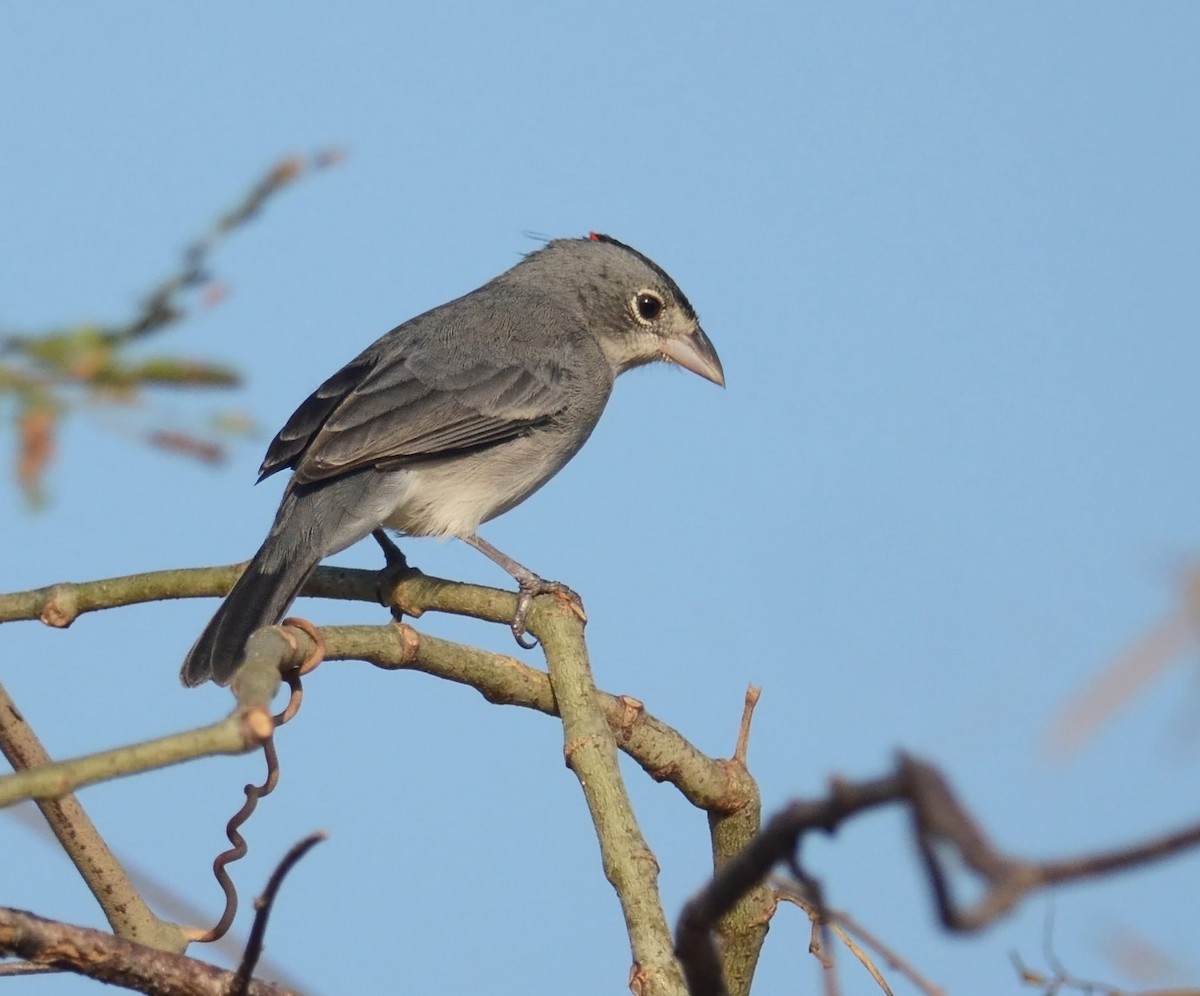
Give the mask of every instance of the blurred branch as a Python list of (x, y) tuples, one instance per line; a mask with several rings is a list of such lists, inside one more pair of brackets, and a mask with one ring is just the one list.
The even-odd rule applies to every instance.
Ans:
[[(146, 294), (133, 316), (114, 325), (79, 322), (33, 333), (9, 332), (0, 336), (0, 396), (12, 395), (17, 409), (17, 481), (33, 504), (41, 503), (41, 480), (53, 456), (58, 426), (65, 415), (85, 404), (128, 405), (145, 388), (228, 388), (240, 385), (240, 374), (224, 364), (172, 356), (132, 358), (127, 355), (132, 345), (168, 328), (190, 314), (184, 295), (199, 291), (202, 306), (213, 307), (227, 295), (227, 287), (215, 282), (210, 269), (211, 257), (229, 235), (258, 215), (268, 200), (310, 170), (324, 168), (342, 161), (342, 152), (328, 150), (311, 157), (288, 156), (271, 168), (233, 207), (220, 214), (209, 230), (186, 246), (177, 267)], [(136, 435), (149, 445), (209, 460), (224, 453), (218, 442), (189, 432), (159, 428)]]
[(1075, 752), (1177, 656), (1200, 637), (1200, 568), (1192, 567), (1180, 581), (1179, 605), (1171, 614), (1147, 631), (1091, 681), (1062, 711), (1051, 724), (1046, 737), (1048, 747), (1060, 758)]
[[(1054, 996), (1066, 992), (1078, 992), (1087, 996), (1200, 996), (1200, 990), (1192, 987), (1132, 991), (1126, 988), (1079, 977), (1067, 969), (1055, 951), (1053, 913), (1047, 915), (1043, 940), (1043, 953), (1050, 970), (1049, 974), (1027, 967), (1016, 952), (1010, 952), (1010, 957), (1021, 983), (1042, 990), (1045, 996)], [(1133, 970), (1133, 974), (1140, 974), (1145, 965), (1131, 965), (1126, 967)], [(1156, 960), (1162, 956), (1157, 951), (1152, 954)]]
[[(676, 951), (683, 965), (691, 996), (719, 996), (727, 992), (721, 976), (721, 962), (712, 931), (719, 920), (747, 890), (760, 883), (776, 864), (786, 863), (809, 894), (824, 923), (829, 923), (818, 882), (800, 867), (799, 848), (806, 834), (818, 830), (831, 835), (848, 819), (886, 804), (899, 803), (909, 810), (914, 839), (943, 926), (953, 932), (977, 931), (1004, 915), (1029, 894), (1048, 886), (1094, 877), (1164, 859), (1200, 844), (1200, 823), (1123, 848), (1076, 858), (1042, 862), (1025, 861), (1003, 854), (992, 845), (936, 768), (911, 756), (901, 755), (894, 774), (863, 782), (835, 781), (824, 799), (794, 802), (771, 818), (757, 838), (721, 870), (684, 907), (676, 929)], [(984, 885), (983, 897), (967, 908), (955, 901), (950, 883), (949, 860), (951, 851)]]

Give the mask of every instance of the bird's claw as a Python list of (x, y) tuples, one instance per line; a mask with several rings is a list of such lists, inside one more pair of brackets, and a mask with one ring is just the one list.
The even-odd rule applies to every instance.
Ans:
[(545, 594), (552, 594), (564, 602), (578, 617), (581, 621), (588, 621), (579, 595), (566, 585), (556, 581), (548, 581), (536, 576), (525, 579), (520, 579), (516, 610), (510, 627), (518, 645), (527, 650), (535, 648), (539, 642), (534, 636), (529, 643), (526, 639), (526, 618), (535, 597)]

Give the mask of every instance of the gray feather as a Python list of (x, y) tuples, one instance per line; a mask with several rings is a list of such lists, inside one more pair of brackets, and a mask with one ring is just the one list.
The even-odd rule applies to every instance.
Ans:
[(380, 525), (385, 512), (399, 501), (408, 483), (403, 474), (386, 474), (370, 471), (310, 485), (291, 485), (285, 493), (270, 533), (187, 655), (180, 676), (185, 685), (194, 686), (211, 679), (226, 685), (240, 664), (246, 642), (256, 629), (279, 623), (320, 560), (359, 541)]

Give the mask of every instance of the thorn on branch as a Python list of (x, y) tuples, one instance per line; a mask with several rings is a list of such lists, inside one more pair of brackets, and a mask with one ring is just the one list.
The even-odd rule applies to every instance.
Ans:
[(734, 754), (732, 759), (745, 767), (747, 761), (748, 746), (753, 713), (761, 695), (761, 687), (749, 685), (745, 694), (744, 707)]

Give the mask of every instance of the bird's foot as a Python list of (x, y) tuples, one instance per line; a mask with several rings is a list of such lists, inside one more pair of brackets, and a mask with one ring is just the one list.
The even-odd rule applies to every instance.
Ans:
[(403, 612), (390, 596), (391, 591), (403, 575), (419, 570), (409, 564), (405, 555), (391, 538), (387, 534), (383, 528), (374, 530), (371, 534), (380, 547), (385, 557), (385, 567), (380, 571), (376, 586), (376, 594), (380, 604), (390, 608), (394, 618), (399, 622), (403, 617)]
[(572, 610), (581, 621), (586, 622), (587, 618), (580, 596), (562, 582), (546, 580), (536, 575), (531, 574), (526, 577), (517, 578), (519, 587), (516, 610), (510, 627), (518, 644), (525, 649), (532, 649), (538, 645), (536, 638), (527, 643), (526, 636), (526, 619), (534, 598), (544, 594), (551, 594), (557, 597)]

